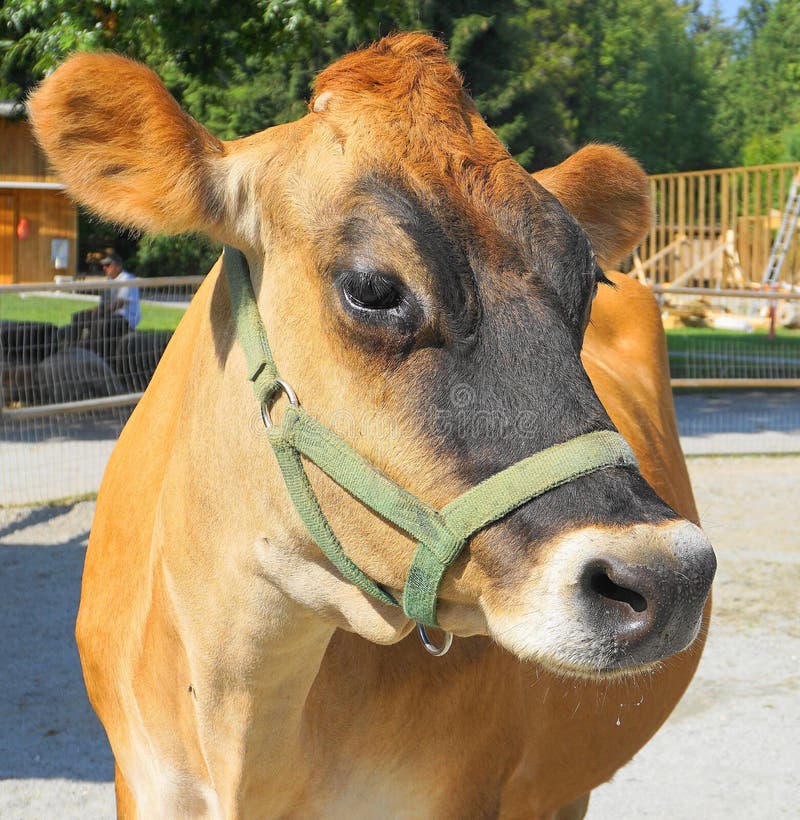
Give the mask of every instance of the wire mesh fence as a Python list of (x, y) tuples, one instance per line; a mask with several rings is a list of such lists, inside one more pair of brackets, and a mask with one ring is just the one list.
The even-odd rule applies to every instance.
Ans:
[(92, 494), (98, 490), (104, 469), (121, 430), (131, 411), (130, 407), (111, 410), (59, 413), (40, 418), (3, 418), (0, 422), (0, 506), (44, 503)]
[[(147, 383), (202, 277), (125, 281), (125, 287), (137, 290), (140, 315), (134, 327), (116, 320), (120, 283), (100, 281), (0, 287), (0, 505), (40, 503), (97, 492), (107, 460), (120, 432)], [(666, 312), (695, 312), (703, 318), (692, 326), (668, 327), (670, 367), (673, 384), (679, 387), (783, 387), (780, 391), (690, 393), (675, 396), (680, 432), (686, 453), (765, 453), (800, 452), (800, 330), (792, 330), (791, 312), (800, 306), (800, 294), (753, 300), (751, 295), (670, 289), (668, 294), (658, 293)], [(777, 318), (774, 339), (769, 335), (770, 310)]]
[(667, 331), (670, 370), (673, 386), (690, 387), (800, 387), (800, 288), (781, 292), (725, 291), (711, 289), (656, 287), (655, 291), (662, 307), (662, 315)]
[(754, 382), (797, 381), (800, 385), (800, 346), (792, 343), (757, 339), (742, 345), (737, 338), (724, 338), (695, 338), (683, 347), (669, 350), (670, 371), (673, 379), (687, 382), (726, 381)]
[(0, 287), (0, 505), (42, 502), (96, 492), (106, 462), (121, 429), (149, 381), (174, 330), (203, 277), (100, 280)]

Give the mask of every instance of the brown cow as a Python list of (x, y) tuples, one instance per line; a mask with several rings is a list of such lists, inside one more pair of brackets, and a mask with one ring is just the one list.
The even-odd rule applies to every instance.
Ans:
[[(533, 179), (517, 165), (478, 114), (438, 41), (406, 33), (346, 57), (321, 74), (307, 117), (236, 142), (222, 143), (183, 113), (149, 69), (112, 55), (78, 55), (56, 71), (32, 98), (30, 112), (40, 141), (74, 196), (105, 218), (149, 231), (203, 231), (244, 250), (277, 365), (306, 408), (400, 485), (438, 508), (491, 474), (560, 441), (616, 424), (638, 455), (641, 470), (612, 466), (553, 489), (475, 535), (443, 580), (438, 605), (438, 622), (457, 636), (451, 652), (440, 660), (424, 653), (402, 611), (373, 600), (340, 576), (312, 542), (291, 504), (261, 423), (232, 324), (228, 291), (217, 266), (200, 289), (116, 447), (103, 481), (86, 562), (77, 634), (87, 687), (114, 750), (119, 815), (127, 817), (580, 817), (592, 790), (632, 757), (668, 716), (696, 669), (705, 628), (715, 556), (700, 529), (676, 433), (658, 311), (647, 290), (617, 274), (610, 288), (595, 261), (609, 267), (638, 241), (649, 220), (645, 178), (636, 164), (616, 149), (595, 145)], [(414, 542), (357, 502), (316, 468), (308, 469), (319, 502), (355, 563), (397, 598), (408, 573)]]

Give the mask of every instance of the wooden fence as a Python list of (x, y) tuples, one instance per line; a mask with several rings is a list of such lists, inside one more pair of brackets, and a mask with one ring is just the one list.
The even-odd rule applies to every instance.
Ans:
[[(673, 284), (704, 287), (747, 287), (761, 282), (775, 237), (780, 225), (793, 177), (800, 173), (799, 163), (746, 167), (650, 176), (650, 184), (655, 218), (652, 228), (633, 259), (634, 270), (641, 279), (652, 284)], [(782, 270), (781, 281), (788, 285), (800, 285), (800, 228), (797, 228)]]

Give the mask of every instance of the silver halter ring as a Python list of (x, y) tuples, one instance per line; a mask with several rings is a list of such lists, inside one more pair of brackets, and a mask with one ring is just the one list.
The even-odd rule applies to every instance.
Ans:
[[(274, 379), (280, 390), (275, 392), (270, 398), (270, 402), (282, 391), (286, 396), (291, 406), (299, 407), (299, 401), (292, 387), (286, 382), (279, 378)], [(265, 428), (272, 428), (274, 424), (270, 416), (269, 404), (266, 402), (262, 402), (261, 407), (261, 415)]]
[(431, 641), (423, 624), (417, 622), (417, 627), (419, 636), (423, 645), (428, 652), (434, 656), (440, 657), (446, 654), (449, 650), (453, 641), (453, 633), (443, 630), (444, 637), (444, 641), (441, 647), (438, 647)]

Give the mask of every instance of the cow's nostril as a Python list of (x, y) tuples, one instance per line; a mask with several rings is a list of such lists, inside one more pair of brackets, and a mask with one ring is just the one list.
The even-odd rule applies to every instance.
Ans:
[(647, 608), (647, 602), (645, 598), (634, 590), (618, 585), (603, 571), (596, 571), (590, 578), (590, 587), (592, 591), (603, 597), (616, 601), (628, 604), (635, 612), (644, 612)]
[(582, 560), (569, 562), (562, 593), (567, 603), (566, 609), (585, 633), (588, 646), (599, 646), (598, 653), (621, 668), (651, 663), (686, 648), (697, 636), (715, 567), (713, 552), (701, 531), (687, 521), (656, 527), (643, 525), (601, 537), (576, 541)]

